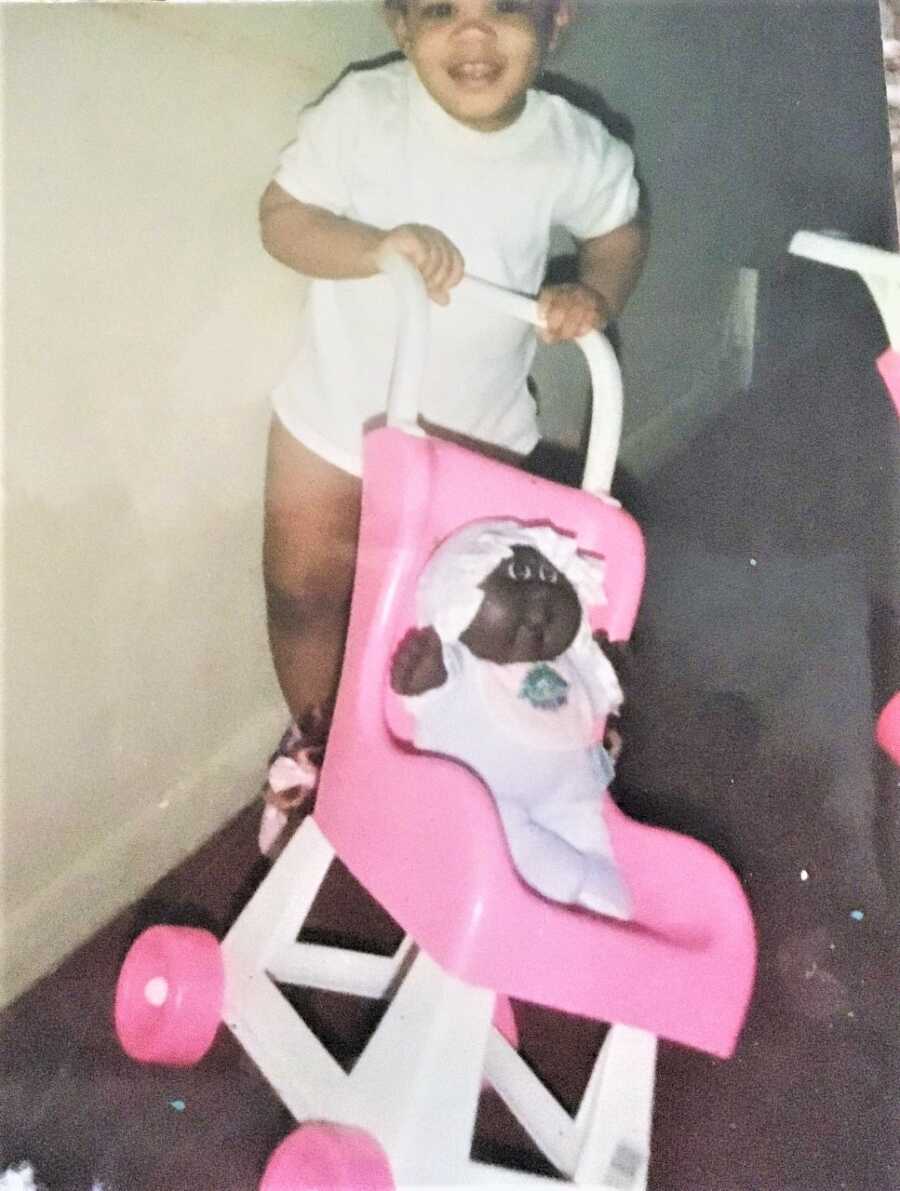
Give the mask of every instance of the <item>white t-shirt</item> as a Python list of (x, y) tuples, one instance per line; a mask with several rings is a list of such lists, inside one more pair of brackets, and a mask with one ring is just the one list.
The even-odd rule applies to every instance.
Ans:
[[(562, 226), (579, 240), (604, 234), (633, 219), (639, 202), (631, 149), (611, 135), (600, 122), (556, 96), (529, 89), (523, 114), (506, 129), (483, 134), (452, 119), (429, 95), (406, 60), (347, 74), (322, 100), (302, 112), (297, 139), (284, 151), (274, 180), (295, 199), (386, 230), (407, 222), (436, 226), (460, 248), (468, 274), (526, 294), (536, 294), (545, 274), (551, 226)], [(381, 276), (360, 280), (311, 280), (301, 319), (298, 349), (272, 399), (279, 419), (295, 437), (326, 460), (356, 475), (361, 471), (362, 434), (367, 424), (385, 411), (397, 322), (390, 283)], [(480, 440), (526, 454), (538, 441), (535, 407), (526, 385), (535, 347), (533, 330), (526, 323), (452, 298), (448, 307), (430, 305), (430, 344), (419, 412), (431, 421)]]

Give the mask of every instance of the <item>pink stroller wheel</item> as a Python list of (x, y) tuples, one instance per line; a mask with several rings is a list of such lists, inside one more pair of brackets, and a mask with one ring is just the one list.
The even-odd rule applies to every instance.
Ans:
[(317, 1122), (302, 1125), (287, 1137), (271, 1155), (258, 1191), (394, 1191), (395, 1185), (386, 1154), (372, 1135), (360, 1128)]
[(189, 1066), (199, 1061), (210, 1048), (221, 1018), (224, 992), (224, 966), (217, 939), (207, 931), (194, 928), (159, 925), (149, 928), (138, 937), (130, 949), (121, 968), (116, 991), (114, 1017), (116, 1032), (124, 1051), (136, 1061), (176, 1066)]

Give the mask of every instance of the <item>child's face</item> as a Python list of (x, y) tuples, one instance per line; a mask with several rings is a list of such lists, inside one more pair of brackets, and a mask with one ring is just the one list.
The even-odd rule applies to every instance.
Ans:
[(413, 65), (426, 89), (448, 114), (473, 129), (486, 132), (499, 130), (514, 122), (524, 108), (526, 91), (536, 76), (544, 53), (555, 41), (560, 28), (568, 21), (568, 0), (558, 5), (549, 0), (409, 0), (404, 7), (395, 11), (393, 25), (398, 44)]
[(500, 664), (549, 661), (559, 656), (572, 644), (581, 622), (582, 612), (577, 594), (569, 581), (540, 553), (532, 547), (514, 546), (512, 557), (504, 559), (481, 585), (484, 596), (477, 615), (459, 639), (477, 657)]

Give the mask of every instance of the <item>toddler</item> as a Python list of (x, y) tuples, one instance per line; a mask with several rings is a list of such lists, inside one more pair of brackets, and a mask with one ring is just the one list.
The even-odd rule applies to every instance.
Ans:
[[(339, 674), (353, 578), (359, 515), (362, 435), (384, 412), (397, 325), (390, 285), (378, 272), (385, 253), (400, 253), (419, 270), (434, 305), (421, 411), (425, 428), (510, 462), (526, 464), (539, 439), (528, 379), (535, 339), (525, 323), (450, 299), (464, 272), (538, 298), (543, 338), (552, 343), (599, 329), (618, 314), (638, 279), (646, 248), (631, 151), (592, 117), (533, 86), (546, 56), (570, 18), (569, 0), (386, 0), (386, 14), (404, 58), (379, 67), (350, 72), (300, 117), (299, 132), (260, 201), (262, 240), (273, 257), (312, 279), (300, 320), (298, 352), (274, 394), (266, 476), (264, 560), (269, 635), (275, 669), (294, 721), (274, 761), (261, 842), (268, 849), (289, 808), (310, 792)], [(568, 229), (577, 242), (578, 282), (541, 288), (553, 225)]]
[(390, 684), (404, 699), (415, 721), (414, 744), (461, 761), (480, 776), (495, 799), (512, 857), (521, 877), (546, 897), (620, 918), (628, 918), (631, 900), (617, 870), (600, 806), (614, 769), (596, 731), (623, 703), (616, 673), (589, 629), (587, 607), (603, 602), (603, 561), (578, 554), (574, 541), (547, 527), (526, 528), (513, 521), (476, 522), (450, 536), (431, 557), (417, 587), (418, 628), (405, 636), (393, 658)]

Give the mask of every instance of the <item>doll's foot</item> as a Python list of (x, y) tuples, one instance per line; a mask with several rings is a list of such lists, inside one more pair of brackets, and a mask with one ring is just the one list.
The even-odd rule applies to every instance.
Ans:
[(630, 920), (632, 913), (631, 898), (612, 861), (604, 857), (595, 857), (576, 900), (578, 905), (593, 912), (625, 921)]

